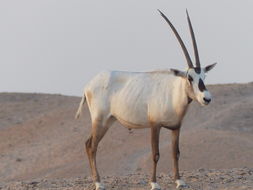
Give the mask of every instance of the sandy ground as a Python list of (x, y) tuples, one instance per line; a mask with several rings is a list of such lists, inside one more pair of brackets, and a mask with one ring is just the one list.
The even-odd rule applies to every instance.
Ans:
[[(90, 121), (88, 111), (86, 107), (80, 120), (75, 120), (74, 116), (80, 100), (80, 97), (71, 97), (59, 95), (8, 93), (0, 93), (0, 189), (92, 189), (88, 161), (84, 149), (84, 143), (90, 133)], [(215, 85), (208, 86), (214, 97), (212, 104), (206, 107), (202, 107), (195, 103), (191, 105), (183, 124), (180, 145), (181, 152), (180, 165), (183, 177), (189, 185), (189, 189), (252, 189), (253, 147), (253, 83), (247, 84)], [(116, 123), (108, 132), (100, 144), (98, 152), (98, 168), (108, 189), (149, 189), (148, 179), (150, 174), (151, 165), (150, 144), (150, 133), (149, 129), (139, 130), (134, 130), (130, 133), (127, 129)], [(173, 189), (174, 185), (169, 176), (172, 164), (170, 152), (170, 131), (162, 129), (160, 142), (161, 156), (158, 167), (159, 180), (163, 189)]]

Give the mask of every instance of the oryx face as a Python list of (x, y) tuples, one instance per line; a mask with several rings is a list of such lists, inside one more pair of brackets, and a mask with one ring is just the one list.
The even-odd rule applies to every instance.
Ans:
[(185, 77), (188, 83), (191, 88), (191, 90), (190, 95), (189, 93), (190, 98), (194, 99), (200, 103), (202, 105), (208, 105), (211, 101), (212, 98), (210, 93), (206, 87), (204, 81), (206, 76), (206, 72), (208, 72), (207, 68), (211, 69), (211, 67), (213, 68), (215, 64), (214, 64), (204, 68), (189, 68), (185, 74)]
[(187, 72), (183, 72), (178, 70), (172, 69), (170, 70), (177, 76), (178, 76), (182, 77), (186, 79), (190, 87), (190, 93), (188, 90), (188, 95), (191, 99), (195, 99), (196, 100), (202, 105), (208, 105), (211, 101), (211, 95), (207, 89), (204, 83), (205, 78), (205, 74), (210, 70), (216, 65), (216, 63), (208, 66), (204, 68), (201, 68), (197, 45), (194, 33), (188, 12), (186, 10), (187, 16), (187, 18), (190, 31), (193, 45), (195, 58), (196, 62), (196, 66), (194, 66), (192, 62), (188, 52), (180, 36), (177, 31), (173, 25), (165, 15), (159, 10), (157, 11), (159, 11), (161, 15), (169, 25), (176, 37), (180, 44), (186, 59), (188, 66)]

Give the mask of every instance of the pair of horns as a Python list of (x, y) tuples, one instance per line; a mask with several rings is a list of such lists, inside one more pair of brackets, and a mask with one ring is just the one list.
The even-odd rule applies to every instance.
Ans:
[[(188, 52), (185, 46), (185, 45), (177, 31), (173, 25), (165, 15), (158, 9), (161, 15), (169, 25), (174, 33), (181, 46), (188, 64), (189, 68), (193, 68), (194, 67)], [(190, 31), (193, 45), (194, 49), (195, 58), (196, 62), (196, 67), (200, 68), (201, 67), (200, 64), (199, 56), (198, 52), (197, 45), (194, 33), (190, 19), (189, 15), (187, 10), (186, 9), (187, 18)]]

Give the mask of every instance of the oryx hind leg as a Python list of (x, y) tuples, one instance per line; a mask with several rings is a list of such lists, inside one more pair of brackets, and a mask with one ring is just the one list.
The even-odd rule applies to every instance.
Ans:
[(92, 122), (92, 132), (90, 136), (86, 142), (86, 150), (88, 157), (91, 170), (93, 179), (96, 187), (96, 190), (104, 190), (105, 188), (102, 184), (100, 180), (100, 176), (97, 168), (96, 157), (97, 148), (99, 143), (104, 136), (108, 129), (111, 125), (113, 120), (113, 118), (111, 118), (104, 120), (100, 118), (101, 119), (94, 119)]

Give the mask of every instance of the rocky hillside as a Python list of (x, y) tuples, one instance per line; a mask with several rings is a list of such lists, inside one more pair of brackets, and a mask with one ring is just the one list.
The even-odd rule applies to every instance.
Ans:
[[(71, 97), (59, 95), (8, 93), (0, 93), (0, 188), (9, 183), (23, 187), (38, 186), (42, 185), (40, 189), (53, 188), (53, 184), (63, 183), (72, 184), (82, 187), (91, 179), (87, 177), (90, 173), (87, 158), (84, 150), (84, 143), (90, 133), (90, 122), (89, 115), (86, 105), (80, 120), (73, 119), (80, 100), (80, 97)], [(212, 104), (203, 108), (196, 103), (192, 104), (183, 123), (180, 144), (181, 153), (180, 168), (188, 175), (196, 176), (199, 169), (203, 167), (208, 176), (211, 169), (219, 169), (214, 172), (236, 172), (233, 168), (243, 168), (237, 170), (247, 170), (248, 177), (252, 180), (251, 169), (253, 165), (253, 83), (246, 84), (214, 85), (208, 86), (214, 97)], [(101, 142), (98, 152), (98, 166), (102, 176), (113, 176), (108, 178), (108, 186), (115, 184), (115, 188), (121, 182), (127, 186), (127, 177), (137, 178), (144, 181), (149, 173), (151, 161), (150, 152), (150, 131), (146, 129), (129, 131), (116, 122)], [(161, 151), (161, 157), (158, 167), (158, 173), (163, 173), (160, 181), (166, 181), (172, 165), (170, 150), (170, 131), (162, 129), (160, 143)], [(189, 177), (194, 189), (194, 178)], [(148, 188), (144, 186), (139, 188), (137, 183), (136, 189)], [(204, 175), (200, 175), (199, 179), (203, 180)], [(128, 182), (134, 186), (135, 182)], [(221, 184), (217, 188), (224, 188)], [(60, 182), (53, 180), (57, 178)], [(52, 182), (51, 186), (46, 184)], [(124, 176), (119, 178), (115, 176)]]

